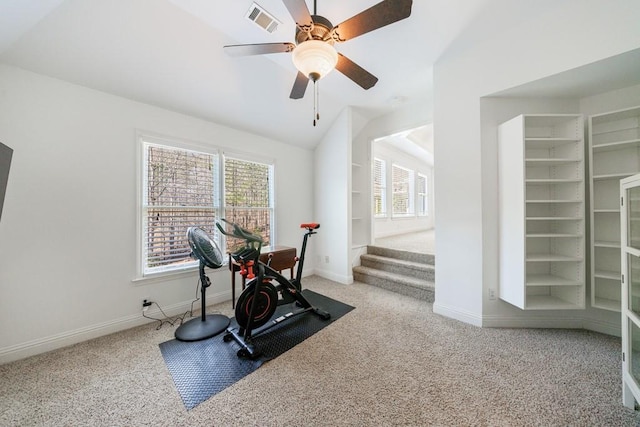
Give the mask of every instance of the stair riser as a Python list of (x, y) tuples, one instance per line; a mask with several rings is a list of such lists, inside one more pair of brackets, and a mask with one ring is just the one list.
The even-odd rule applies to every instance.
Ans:
[(435, 265), (435, 255), (429, 254), (423, 254), (404, 251), (393, 249), (374, 246), (367, 246), (367, 253), (370, 254), (408, 261), (416, 262), (431, 265)]
[(397, 293), (411, 297), (429, 302), (434, 302), (435, 298), (435, 291), (430, 288), (425, 289), (404, 285), (393, 281), (364, 274), (354, 271), (354, 280), (365, 283)]
[(435, 281), (435, 269), (431, 266), (424, 268), (413, 268), (397, 264), (380, 262), (368, 259), (364, 255), (361, 259), (361, 265), (367, 267), (374, 268), (380, 270), (394, 273), (429, 281)]

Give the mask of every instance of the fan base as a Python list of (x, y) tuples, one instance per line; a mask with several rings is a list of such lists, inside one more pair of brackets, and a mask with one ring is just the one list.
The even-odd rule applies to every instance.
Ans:
[(200, 317), (189, 320), (176, 329), (175, 334), (175, 338), (180, 341), (198, 341), (210, 338), (224, 331), (230, 325), (230, 320), (227, 316), (216, 314), (214, 315), (206, 315), (204, 322), (201, 317)]

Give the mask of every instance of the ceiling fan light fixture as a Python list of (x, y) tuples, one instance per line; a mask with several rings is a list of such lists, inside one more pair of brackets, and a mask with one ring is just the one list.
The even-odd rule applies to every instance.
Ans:
[(295, 67), (302, 73), (315, 82), (326, 75), (334, 69), (338, 61), (338, 53), (332, 45), (324, 41), (318, 40), (309, 40), (299, 44), (292, 52), (292, 57)]

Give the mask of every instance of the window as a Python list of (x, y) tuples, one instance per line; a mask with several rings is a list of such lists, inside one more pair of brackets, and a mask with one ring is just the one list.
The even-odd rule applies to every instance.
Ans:
[(373, 183), (374, 207), (374, 215), (378, 217), (386, 216), (387, 212), (386, 207), (386, 165), (385, 161), (374, 157)]
[(418, 216), (424, 216), (428, 215), (428, 200), (427, 179), (426, 175), (418, 174), (417, 183), (417, 198)]
[(213, 233), (215, 219), (217, 215), (215, 191), (217, 186), (216, 168), (219, 160), (216, 154), (192, 151), (144, 142), (144, 190), (142, 206), (143, 250), (142, 274), (147, 274), (189, 267), (197, 264), (190, 256), (190, 249), (186, 235), (187, 228), (191, 226), (201, 227), (209, 233)]
[[(141, 227), (140, 271), (142, 276), (171, 271), (182, 270), (196, 266), (197, 262), (190, 257), (191, 250), (186, 235), (187, 229), (192, 226), (201, 227), (214, 238), (224, 253), (225, 243), (215, 226), (217, 219), (224, 218), (263, 236), (266, 245), (272, 243), (273, 219), (273, 165), (247, 161), (234, 157), (223, 157), (214, 149), (191, 149), (178, 142), (173, 143), (150, 137), (141, 137), (142, 148)], [(237, 242), (229, 242), (232, 250)]]
[(404, 168), (394, 164), (392, 167), (392, 202), (393, 210), (392, 212), (394, 216), (401, 216), (413, 214), (413, 199), (412, 195), (413, 189), (413, 171)]
[[(273, 165), (251, 162), (225, 156), (224, 176), (225, 198), (225, 207), (224, 212), (226, 220), (239, 224), (244, 228), (262, 236), (265, 246), (271, 244), (271, 228), (273, 212), (273, 203), (272, 198), (273, 190), (272, 186)], [(244, 244), (244, 241), (236, 241), (236, 239), (227, 239), (227, 249), (234, 250), (240, 245)]]

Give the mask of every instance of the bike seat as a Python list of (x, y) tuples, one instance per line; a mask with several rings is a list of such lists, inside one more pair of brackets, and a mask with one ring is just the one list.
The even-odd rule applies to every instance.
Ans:
[(314, 230), (319, 228), (321, 224), (317, 223), (304, 223), (300, 225), (300, 228), (304, 228), (310, 230)]

